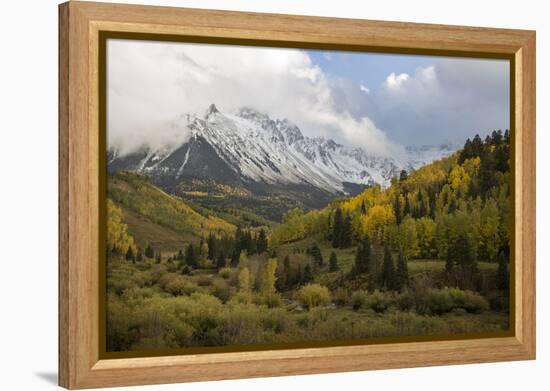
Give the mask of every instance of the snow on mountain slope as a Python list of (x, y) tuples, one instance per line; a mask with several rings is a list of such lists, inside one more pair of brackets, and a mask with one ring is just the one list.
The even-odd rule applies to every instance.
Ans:
[(412, 148), (406, 148), (405, 157), (381, 157), (368, 155), (362, 149), (341, 145), (330, 139), (305, 137), (296, 125), (287, 120), (272, 119), (267, 115), (250, 108), (243, 108), (234, 114), (222, 113), (212, 104), (203, 116), (184, 114), (173, 125), (191, 133), (191, 138), (181, 145), (173, 145), (164, 150), (145, 149), (128, 156), (117, 156), (116, 150), (109, 152), (108, 166), (110, 170), (126, 169), (144, 172), (152, 176), (160, 176), (176, 181), (199, 175), (216, 175), (211, 166), (216, 166), (218, 171), (223, 167), (224, 172), (231, 171), (244, 181), (270, 185), (304, 184), (336, 194), (345, 193), (345, 183), (364, 185), (380, 184), (385, 187), (402, 169), (411, 170), (450, 154), (456, 149), (451, 146)]

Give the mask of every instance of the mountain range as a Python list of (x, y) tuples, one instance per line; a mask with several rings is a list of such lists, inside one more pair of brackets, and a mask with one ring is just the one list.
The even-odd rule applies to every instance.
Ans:
[(406, 147), (403, 156), (383, 157), (366, 153), (362, 148), (346, 146), (324, 137), (306, 137), (297, 125), (286, 119), (272, 119), (268, 115), (246, 106), (232, 114), (220, 112), (213, 103), (203, 115), (182, 114), (172, 125), (188, 133), (189, 137), (183, 142), (159, 149), (144, 147), (130, 154), (122, 155), (114, 148), (109, 149), (107, 155), (108, 172), (125, 171), (139, 172), (148, 176), (156, 185), (173, 194), (194, 193), (202, 186), (202, 190), (212, 191), (212, 186), (227, 186), (231, 189), (255, 195), (266, 196), (283, 195), (299, 200), (305, 207), (321, 207), (336, 196), (356, 194), (366, 187), (376, 184), (386, 187), (401, 170), (409, 171), (453, 153), (458, 148), (448, 144), (438, 146)]

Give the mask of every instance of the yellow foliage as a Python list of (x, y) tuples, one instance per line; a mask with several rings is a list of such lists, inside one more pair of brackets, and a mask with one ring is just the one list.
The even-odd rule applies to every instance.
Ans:
[(250, 290), (250, 273), (248, 268), (244, 267), (239, 273), (238, 277), (238, 281), (239, 289), (243, 292), (249, 292)]
[(448, 181), (451, 187), (455, 192), (459, 192), (459, 194), (466, 194), (471, 181), (470, 175), (466, 171), (462, 166), (458, 165), (453, 168), (449, 174)]
[(128, 232), (128, 226), (124, 222), (124, 218), (122, 210), (114, 204), (114, 203), (111, 199), (107, 199), (107, 247), (110, 251), (114, 247), (120, 251), (126, 252), (130, 246), (135, 255), (137, 250), (134, 239)]
[(296, 294), (296, 298), (305, 308), (310, 309), (318, 306), (329, 305), (331, 298), (330, 291), (325, 287), (321, 285), (317, 284), (308, 284), (301, 288)]
[(277, 266), (277, 260), (274, 258), (268, 260), (264, 267), (263, 271), (261, 289), (262, 294), (270, 294), (275, 293), (275, 288), (276, 276), (275, 274)]
[(393, 209), (390, 204), (384, 205), (376, 205), (369, 209), (367, 213), (363, 218), (362, 233), (367, 235), (372, 238), (383, 242), (386, 237), (386, 227), (395, 221), (395, 217)]

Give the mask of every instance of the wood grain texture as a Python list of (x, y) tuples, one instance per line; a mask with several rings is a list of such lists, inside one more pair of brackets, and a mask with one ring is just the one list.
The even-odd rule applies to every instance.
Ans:
[[(312, 17), (80, 2), (60, 4), (59, 49), (59, 295), (59, 383), (66, 388), (83, 388), (315, 373), (527, 359), (535, 358), (535, 32), (527, 31)], [(224, 39), (230, 38), (277, 46), (345, 45), (346, 49), (369, 50), (390, 52), (441, 53), (469, 56), (492, 56), (513, 58), (516, 66), (514, 79), (515, 181), (515, 333), (515, 337), (429, 342), (418, 342), (357, 346), (193, 355), (165, 357), (99, 360), (98, 223), (99, 187), (98, 46), (98, 31), (122, 31)]]
[(59, 320), (59, 384), (69, 384), (68, 376), (70, 372), (69, 361), (70, 354), (69, 349), (69, 310), (68, 306), (69, 288), (68, 280), (69, 256), (69, 223), (68, 219), (69, 205), (69, 185), (68, 180), (69, 176), (68, 163), (69, 139), (68, 135), (69, 127), (68, 121), (69, 117), (69, 81), (68, 72), (69, 68), (68, 29), (68, 15), (69, 7), (65, 6), (59, 8), (59, 97), (59, 146), (59, 185), (59, 216), (58, 220), (59, 230), (59, 264), (58, 268), (59, 280), (59, 295), (60, 299), (58, 304)]

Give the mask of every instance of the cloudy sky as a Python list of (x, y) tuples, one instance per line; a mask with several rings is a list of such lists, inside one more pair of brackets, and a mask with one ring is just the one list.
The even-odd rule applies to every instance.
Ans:
[(174, 142), (183, 142), (187, 136), (185, 130), (173, 125), (175, 119), (183, 113), (202, 113), (214, 102), (220, 111), (230, 113), (246, 105), (267, 113), (273, 118), (287, 118), (296, 123), (306, 135), (328, 137), (345, 144), (363, 147), (368, 152), (381, 155), (397, 154), (406, 145), (430, 145), (448, 142), (460, 143), (477, 133), (483, 135), (495, 129), (506, 129), (509, 125), (509, 65), (508, 61), (439, 57), (248, 47), (124, 40), (109, 40), (107, 47), (107, 134), (109, 145), (127, 154), (143, 145), (161, 147)]

